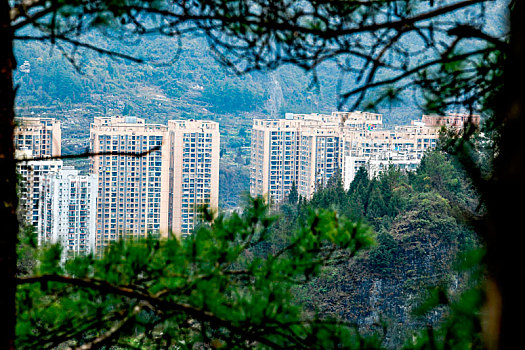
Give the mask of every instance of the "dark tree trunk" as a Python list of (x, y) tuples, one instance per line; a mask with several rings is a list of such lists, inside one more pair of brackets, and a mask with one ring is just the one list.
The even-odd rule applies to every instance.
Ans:
[(0, 292), (0, 311), (4, 326), (0, 328), (0, 345), (2, 349), (14, 349), (16, 315), (15, 310), (15, 297), (16, 285), (15, 281), (16, 269), (16, 249), (18, 230), (18, 224), (16, 210), (18, 202), (16, 188), (17, 179), (14, 158), (13, 134), (14, 128), (14, 100), (15, 94), (13, 85), (12, 74), (16, 64), (13, 53), (13, 36), (10, 24), (10, 10), (9, 1), (2, 0), (0, 7), (0, 222), (1, 226), (0, 233), (0, 279), (1, 283)]
[(514, 2), (514, 7), (511, 12), (511, 28), (510, 48), (504, 69), (504, 85), (503, 90), (497, 101), (496, 115), (499, 125), (503, 125), (499, 153), (495, 161), (493, 187), (488, 191), (487, 200), (488, 219), (486, 223), (487, 237), (487, 260), (492, 288), (487, 289), (489, 306), (487, 315), (489, 328), (489, 348), (512, 349), (520, 346), (523, 342), (523, 304), (525, 300), (521, 283), (524, 277), (524, 246), (520, 244), (524, 237), (525, 195), (525, 99), (525, 1), (519, 0)]

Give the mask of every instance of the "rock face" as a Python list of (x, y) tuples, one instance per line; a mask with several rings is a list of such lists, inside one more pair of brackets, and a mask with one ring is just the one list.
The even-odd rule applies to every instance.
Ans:
[(378, 238), (379, 244), (374, 250), (367, 252), (344, 266), (339, 266), (328, 272), (326, 276), (320, 278), (307, 287), (310, 297), (307, 304), (312, 310), (318, 310), (321, 314), (339, 317), (356, 325), (364, 332), (377, 331), (384, 336), (383, 346), (394, 349), (400, 347), (411, 333), (428, 325), (437, 326), (446, 311), (445, 306), (424, 316), (416, 317), (414, 311), (421, 301), (423, 293), (433, 286), (442, 285), (452, 292), (462, 287), (452, 266), (458, 251), (461, 228), (446, 212), (435, 212), (432, 220), (421, 220), (420, 209), (405, 213), (396, 220), (388, 232), (380, 234)]

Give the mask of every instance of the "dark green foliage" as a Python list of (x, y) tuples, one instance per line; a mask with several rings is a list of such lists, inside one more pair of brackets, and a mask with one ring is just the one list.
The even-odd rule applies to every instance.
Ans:
[(373, 250), (370, 254), (369, 261), (373, 268), (383, 272), (387, 272), (394, 268), (399, 262), (399, 243), (388, 233), (383, 233), (378, 235), (378, 243), (377, 248)]
[(38, 239), (36, 229), (32, 226), (26, 226), (21, 229), (19, 235), (19, 242), (17, 248), (17, 276), (27, 276), (33, 274), (36, 266), (36, 255), (37, 251)]
[(419, 191), (435, 190), (441, 193), (447, 194), (456, 194), (461, 188), (461, 184), (460, 179), (463, 177), (458, 169), (448, 160), (446, 155), (440, 152), (430, 152), (424, 156), (418, 169), (414, 184)]
[(382, 194), (376, 181), (372, 181), (370, 185), (370, 191), (368, 195), (368, 199), (366, 209), (366, 213), (367, 217), (372, 218), (380, 218), (387, 214), (387, 206), (384, 199)]
[(287, 199), (288, 203), (291, 204), (297, 204), (299, 197), (298, 190), (295, 181), (293, 181), (292, 186), (288, 194)]
[(428, 193), (421, 193), (414, 197), (410, 206), (415, 214), (412, 218), (411, 223), (412, 228), (417, 231), (422, 228), (428, 229), (433, 233), (440, 235), (441, 237), (451, 241), (457, 238), (459, 228), (455, 218), (452, 215), (451, 207), (447, 200), (442, 197), (436, 192), (430, 192)]
[(483, 250), (473, 249), (458, 254), (458, 263), (455, 267), (456, 271), (465, 276), (469, 281), (471, 288), (459, 294), (447, 289), (442, 285), (429, 289), (419, 306), (415, 311), (415, 316), (421, 316), (434, 312), (437, 308), (449, 307), (448, 316), (440, 326), (435, 328), (429, 327), (407, 342), (403, 349), (486, 349), (481, 335), (482, 327), (481, 311), (485, 298), (484, 283), (483, 283), (485, 272), (482, 262), (484, 255)]

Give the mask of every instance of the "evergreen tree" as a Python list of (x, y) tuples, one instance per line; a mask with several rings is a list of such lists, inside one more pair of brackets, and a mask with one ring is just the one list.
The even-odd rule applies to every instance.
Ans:
[(356, 173), (354, 178), (350, 185), (349, 189), (349, 193), (354, 194), (357, 190), (359, 188), (368, 188), (369, 182), (369, 178), (368, 173), (365, 167), (363, 166), (361, 167), (360, 167)]
[(383, 216), (387, 214), (387, 209), (382, 192), (381, 192), (377, 181), (373, 180), (370, 186), (371, 188), (368, 201), (367, 200), (366, 215), (369, 220), (379, 219), (383, 217)]
[(287, 199), (289, 204), (293, 204), (294, 205), (298, 203), (299, 197), (298, 190), (295, 181), (293, 181), (292, 184), (291, 188), (288, 194)]

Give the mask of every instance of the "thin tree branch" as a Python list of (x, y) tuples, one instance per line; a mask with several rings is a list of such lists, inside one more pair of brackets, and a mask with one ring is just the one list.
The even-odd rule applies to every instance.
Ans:
[[(473, 51), (466, 53), (457, 55), (450, 57), (441, 58), (427, 62), (407, 71), (392, 78), (379, 81), (372, 82), (366, 85), (361, 86), (348, 92), (343, 94), (342, 97), (343, 100), (347, 100), (348, 98), (365, 90), (369, 90), (377, 87), (392, 84), (424, 70), (424, 69), (440, 64), (445, 63), (449, 63), (463, 60), (468, 58), (474, 56), (486, 53), (492, 51), (488, 49), (481, 49), (479, 50)], [(354, 109), (358, 107), (354, 105)]]
[(117, 336), (119, 331), (123, 328), (142, 310), (144, 306), (149, 306), (149, 304), (144, 301), (133, 307), (133, 311), (127, 315), (122, 319), (114, 324), (110, 329), (88, 343), (87, 343), (75, 348), (77, 350), (90, 350), (96, 348), (98, 348), (103, 345), (106, 344)]
[(16, 40), (33, 41), (46, 41), (51, 39), (64, 41), (76, 47), (80, 47), (85, 48), (110, 57), (116, 57), (138, 63), (143, 63), (147, 60), (140, 58), (125, 54), (115, 51), (104, 49), (94, 45), (73, 39), (64, 35), (58, 34), (53, 35), (49, 34), (49, 35), (38, 36), (28, 35), (15, 35), (14, 38)]
[(459, 38), (474, 38), (481, 39), (494, 45), (497, 49), (501, 51), (505, 51), (509, 48), (509, 44), (506, 42), (483, 32), (482, 30), (475, 28), (469, 25), (458, 25), (453, 28), (448, 30), (447, 34), (451, 36), (456, 36)]
[(124, 156), (139, 157), (143, 157), (153, 152), (161, 150), (161, 145), (152, 148), (143, 152), (115, 152), (111, 151), (101, 152), (86, 152), (78, 154), (67, 155), (53, 156), (49, 156), (30, 158), (25, 158), (15, 159), (16, 164), (17, 163), (35, 161), (49, 160), (62, 159), (73, 159), (93, 157), (113, 155), (111, 156)]

